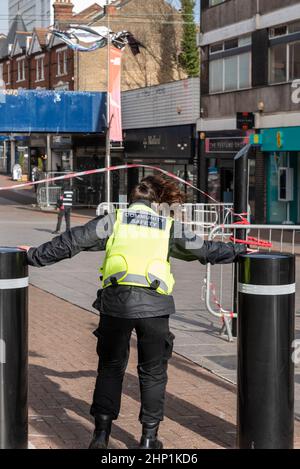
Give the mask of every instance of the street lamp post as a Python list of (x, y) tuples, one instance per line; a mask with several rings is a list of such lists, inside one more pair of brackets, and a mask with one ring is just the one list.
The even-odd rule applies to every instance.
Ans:
[(110, 168), (111, 164), (111, 154), (110, 131), (110, 73), (110, 54), (111, 38), (109, 33), (110, 29), (109, 4), (109, 0), (106, 0), (107, 27), (108, 31), (107, 48), (107, 113), (106, 144), (106, 148), (105, 165), (107, 169), (106, 176), (106, 202), (108, 205), (112, 202), (111, 198), (111, 173), (108, 168)]
[[(52, 32), (55, 36), (67, 43), (69, 47), (76, 51), (89, 52), (107, 46), (107, 91), (106, 132), (105, 164), (106, 174), (106, 185), (105, 196), (107, 205), (112, 203), (112, 193), (111, 174), (109, 169), (111, 166), (111, 137), (117, 141), (122, 140), (120, 123), (115, 135), (111, 127), (112, 115), (111, 117), (112, 101), (113, 85), (111, 82), (111, 70), (112, 54), (111, 45), (113, 45), (118, 49), (122, 50), (128, 43), (134, 56), (140, 53), (140, 47), (144, 47), (130, 32), (126, 31), (110, 34), (110, 12), (109, 8), (110, 0), (106, 0), (105, 7), (105, 13), (107, 16), (107, 32), (103, 33), (103, 31), (99, 32), (87, 26), (83, 26), (73, 25), (70, 32), (60, 31), (54, 28)], [(118, 109), (115, 113), (115, 119), (119, 118), (120, 105), (117, 105)], [(120, 58), (118, 58), (113, 61), (114, 64), (120, 65)], [(80, 41), (89, 44), (94, 43), (89, 46), (81, 46)], [(94, 18), (92, 25), (98, 19)], [(100, 18), (104, 18), (102, 12)], [(75, 30), (81, 30), (80, 34)], [(105, 40), (105, 34), (107, 35), (107, 40)], [(119, 100), (119, 96), (118, 98), (114, 102)]]

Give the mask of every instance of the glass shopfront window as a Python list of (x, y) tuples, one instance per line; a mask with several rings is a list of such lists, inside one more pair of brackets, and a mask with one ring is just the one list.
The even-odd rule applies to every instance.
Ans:
[[(274, 224), (278, 223), (279, 224), (289, 221), (296, 223), (298, 222), (298, 197), (297, 190), (298, 168), (300, 165), (298, 165), (298, 159), (300, 154), (295, 152), (273, 152), (268, 154), (267, 167), (267, 223)], [(293, 171), (293, 186), (292, 190), (293, 194), (293, 200), (289, 201), (284, 201), (280, 200), (280, 170), (283, 168), (291, 168)]]

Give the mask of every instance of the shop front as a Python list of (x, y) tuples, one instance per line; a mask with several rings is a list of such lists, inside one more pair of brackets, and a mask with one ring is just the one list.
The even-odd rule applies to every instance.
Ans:
[[(195, 162), (197, 155), (195, 132), (195, 125), (180, 125), (174, 126), (125, 130), (124, 135), (125, 159), (126, 163), (139, 163), (149, 165), (157, 166), (164, 170), (172, 173), (193, 184), (197, 175), (197, 166)], [(149, 168), (140, 168), (128, 171), (127, 179), (128, 195), (139, 180), (148, 175), (153, 174), (153, 170)], [(194, 201), (194, 191), (184, 184), (182, 188), (186, 193), (188, 203)]]
[[(41, 173), (47, 172), (53, 175), (83, 168), (89, 169), (91, 164), (95, 167), (101, 167), (102, 162), (101, 157), (105, 154), (106, 110), (106, 94), (94, 92), (79, 92), (20, 90), (17, 94), (8, 96), (4, 103), (0, 103), (0, 134), (5, 137), (0, 154), (7, 172), (12, 174), (18, 163), (22, 169), (22, 175), (31, 179), (39, 178)], [(97, 204), (100, 198), (98, 189), (101, 185), (98, 181), (92, 182), (87, 178), (74, 179), (74, 185), (81, 184), (77, 191), (79, 202), (83, 204), (92, 203)], [(78, 150), (76, 154), (76, 166), (74, 160), (74, 150)], [(95, 146), (93, 142), (98, 142)]]
[(201, 174), (200, 180), (202, 181), (201, 185), (201, 189), (217, 201), (223, 203), (233, 203), (234, 177), (234, 158), (239, 151), (249, 142), (248, 135), (239, 131), (225, 131), (221, 132), (200, 133), (201, 145), (200, 172)]
[(300, 183), (300, 127), (288, 127), (284, 128), (265, 129), (261, 130), (261, 149), (264, 153), (265, 158), (266, 178), (266, 221), (271, 224), (280, 223), (291, 223), (298, 224), (300, 221), (300, 193), (298, 181)]
[(72, 135), (55, 135), (51, 137), (51, 168), (47, 167), (50, 171), (65, 172), (73, 170), (73, 152)]

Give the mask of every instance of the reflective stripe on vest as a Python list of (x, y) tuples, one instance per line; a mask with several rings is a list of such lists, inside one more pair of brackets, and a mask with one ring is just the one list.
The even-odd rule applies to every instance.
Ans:
[(145, 205), (139, 204), (134, 204), (127, 210), (121, 210), (117, 211), (117, 216), (112, 235), (109, 239), (106, 246), (106, 256), (101, 270), (103, 277), (103, 288), (116, 284), (138, 286), (152, 288), (162, 294), (171, 294), (174, 284), (174, 279), (171, 273), (168, 258), (170, 232), (173, 221), (171, 218), (163, 217), (159, 216), (155, 211)]
[(126, 275), (126, 272), (120, 272), (104, 280), (104, 286), (106, 287), (112, 284), (113, 284), (113, 279), (116, 279), (117, 283), (121, 278), (122, 280), (123, 281), (119, 283), (122, 284), (133, 284), (137, 286), (149, 287), (150, 286), (151, 288), (152, 283), (156, 281), (156, 279), (159, 283), (159, 287), (165, 291), (167, 291), (168, 287), (166, 283), (162, 280), (157, 277), (156, 277), (151, 274), (150, 273), (149, 278), (151, 281), (149, 285), (149, 282), (146, 276), (131, 274)]

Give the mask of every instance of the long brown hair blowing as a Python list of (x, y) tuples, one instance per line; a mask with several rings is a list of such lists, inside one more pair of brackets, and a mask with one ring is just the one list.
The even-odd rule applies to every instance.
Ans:
[(147, 200), (151, 202), (160, 204), (165, 203), (169, 205), (176, 204), (180, 204), (184, 203), (185, 199), (185, 195), (180, 189), (177, 183), (169, 178), (161, 175), (155, 175), (153, 176), (148, 176), (141, 180), (141, 181), (133, 190), (130, 197), (130, 202), (135, 202), (142, 199)]

